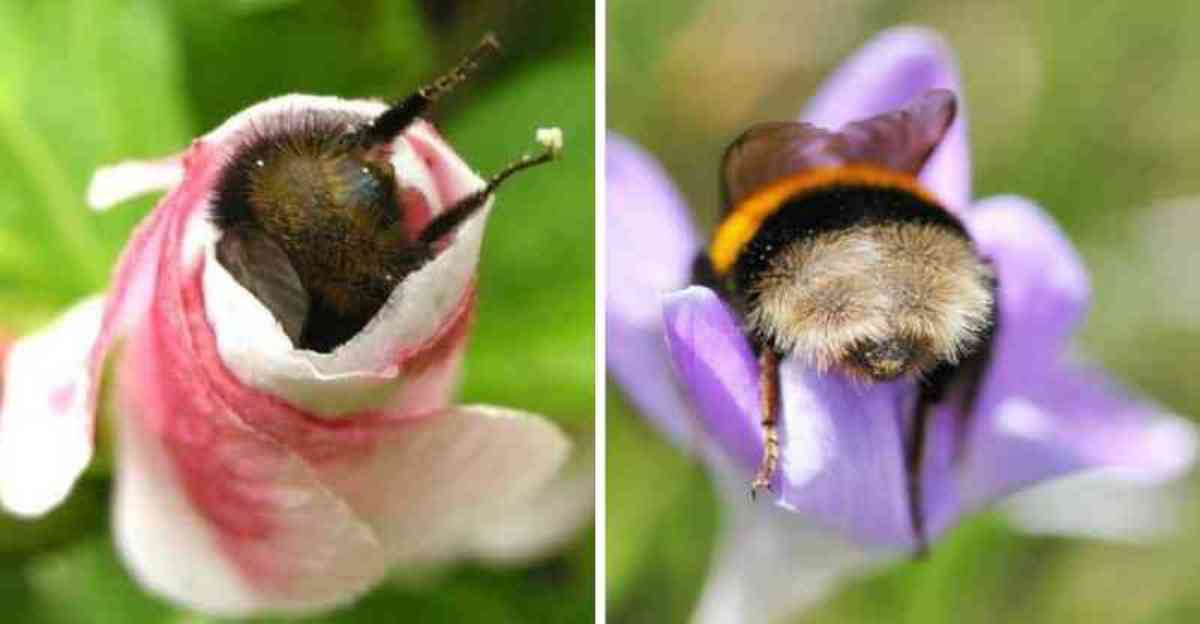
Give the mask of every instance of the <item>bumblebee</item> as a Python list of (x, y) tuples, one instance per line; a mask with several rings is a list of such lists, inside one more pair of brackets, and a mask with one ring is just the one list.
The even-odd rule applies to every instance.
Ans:
[(707, 250), (698, 254), (692, 281), (713, 288), (738, 314), (759, 361), (764, 452), (751, 492), (770, 487), (780, 454), (777, 424), (780, 361), (789, 356), (819, 371), (846, 375), (862, 384), (912, 379), (920, 388), (905, 447), (912, 517), (917, 536), (924, 536), (918, 476), (927, 410), (953, 390), (966, 415), (986, 361), (996, 322), (995, 299), (996, 282), (988, 262), (978, 254), (964, 225), (918, 182), (917, 175), (952, 124), (957, 110), (953, 93), (933, 89), (902, 109), (849, 124), (835, 133), (796, 121), (764, 123), (749, 128), (726, 149), (721, 164), (721, 190), (724, 213)]
[(560, 145), (550, 140), (541, 155), (523, 157), (492, 177), (482, 189), (458, 200), (414, 234), (405, 227), (405, 215), (415, 200), (397, 188), (389, 145), (446, 94), (467, 78), (483, 58), (499, 50), (497, 40), (489, 34), (457, 67), (373, 118), (342, 112), (317, 111), (284, 117), (258, 128), (225, 165), (214, 199), (212, 219), (222, 233), (216, 248), (217, 261), (270, 310), (296, 347), (328, 353), (356, 334), (376, 315), (400, 281), (432, 259), (444, 238), (483, 207), (504, 180), (515, 172), (556, 158)]

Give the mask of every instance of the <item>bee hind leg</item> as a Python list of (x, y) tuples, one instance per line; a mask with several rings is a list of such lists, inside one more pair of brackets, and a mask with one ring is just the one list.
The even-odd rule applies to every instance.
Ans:
[(754, 498), (759, 490), (771, 490), (771, 484), (778, 466), (780, 448), (777, 421), (779, 394), (779, 356), (771, 347), (763, 347), (759, 353), (760, 376), (761, 424), (763, 428), (764, 438), (763, 452), (759, 468), (751, 484), (751, 497)]
[(926, 387), (922, 387), (914, 411), (905, 446), (905, 466), (909, 512), (915, 543), (914, 558), (924, 558), (928, 553), (928, 541), (925, 518), (924, 494), (921, 479), (925, 442), (930, 411), (936, 401), (936, 396)]

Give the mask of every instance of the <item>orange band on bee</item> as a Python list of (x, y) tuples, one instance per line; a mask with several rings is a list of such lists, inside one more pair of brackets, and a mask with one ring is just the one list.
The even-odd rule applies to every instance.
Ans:
[(724, 276), (731, 270), (743, 248), (754, 238), (762, 224), (790, 199), (801, 193), (835, 185), (862, 186), (877, 188), (892, 188), (909, 192), (935, 206), (941, 204), (925, 190), (913, 176), (869, 165), (856, 164), (815, 169), (782, 178), (754, 193), (738, 204), (718, 227), (708, 251), (717, 276)]

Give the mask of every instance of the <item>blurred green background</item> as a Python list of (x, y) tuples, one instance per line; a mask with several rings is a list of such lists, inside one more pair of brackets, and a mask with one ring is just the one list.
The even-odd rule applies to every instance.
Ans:
[[(662, 161), (694, 208), (702, 232), (711, 227), (717, 215), (717, 162), (724, 145), (752, 121), (794, 118), (827, 72), (878, 30), (901, 23), (925, 24), (941, 31), (959, 53), (973, 148), (975, 196), (1014, 192), (1034, 198), (1055, 217), (1079, 247), (1093, 275), (1093, 310), (1077, 342), (1080, 350), (1110, 368), (1124, 381), (1182, 415), (1200, 415), (1200, 178), (1200, 4), (1189, 0), (1052, 2), (830, 0), (738, 2), (608, 0), (608, 126), (638, 141)], [(1159, 624), (1200, 621), (1200, 523), (1193, 503), (1175, 540), (1150, 547), (1026, 536), (1010, 529), (998, 515), (978, 517), (957, 529), (923, 563), (895, 566), (846, 585), (795, 622), (839, 623), (1132, 622)], [(607, 558), (609, 615), (618, 623), (684, 621), (697, 599), (720, 522), (718, 504), (702, 469), (667, 444), (633, 414), (611, 383), (608, 392)], [(1195, 479), (1184, 487), (1200, 495)]]
[[(402, 97), (454, 62), (489, 29), (499, 34), (507, 53), (439, 107), (435, 120), (466, 161), (481, 172), (493, 172), (526, 150), (532, 150), (535, 126), (561, 125), (567, 142), (564, 160), (512, 180), (501, 193), (484, 242), (477, 320), (466, 365), (465, 400), (515, 406), (549, 415), (569, 431), (586, 459), (593, 428), (594, 53), (593, 4), (527, 0), (398, 2), (385, 0), (300, 2), (288, 0), (94, 0), (66, 1), (2, 0), (0, 15), (0, 327), (12, 334), (41, 326), (77, 298), (101, 290), (132, 226), (150, 210), (157, 198), (138, 200), (97, 216), (82, 201), (90, 174), (98, 165), (175, 153), (229, 116), (264, 98), (294, 92), (360, 97)], [(7, 622), (209, 622), (208, 618), (182, 612), (140, 591), (117, 560), (107, 528), (109, 481), (105, 468), (91, 470), (65, 507), (34, 524), (0, 516), (0, 620)], [(593, 620), (594, 552), (591, 527), (583, 527), (564, 552), (522, 569), (493, 569), (467, 563), (416, 583), (391, 580), (356, 605), (311, 622), (409, 621), (580, 622)]]

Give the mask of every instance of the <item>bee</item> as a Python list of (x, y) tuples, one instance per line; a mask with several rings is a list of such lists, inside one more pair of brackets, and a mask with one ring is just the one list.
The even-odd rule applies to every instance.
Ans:
[(996, 322), (996, 282), (989, 263), (978, 254), (964, 225), (921, 185), (916, 176), (949, 129), (956, 115), (956, 100), (951, 92), (933, 89), (900, 110), (849, 124), (836, 133), (798, 122), (769, 122), (750, 127), (725, 150), (721, 164), (721, 191), (724, 213), (707, 250), (700, 253), (694, 265), (693, 282), (712, 287), (738, 314), (759, 361), (764, 453), (750, 491), (769, 488), (779, 457), (777, 422), (780, 360), (790, 356), (819, 371), (841, 373), (862, 384), (914, 379), (920, 389), (906, 443), (906, 462), (914, 533), (924, 540), (918, 478), (927, 410), (951, 391), (969, 408), (987, 358)]
[(221, 233), (216, 249), (217, 259), (232, 276), (270, 310), (296, 347), (328, 353), (359, 332), (379, 311), (400, 281), (432, 259), (448, 235), (475, 214), (511, 174), (556, 158), (559, 146), (548, 143), (541, 155), (523, 157), (490, 178), (485, 187), (458, 200), (415, 233), (407, 226), (405, 216), (423, 200), (398, 189), (389, 151), (392, 141), (431, 109), (440, 98), (468, 78), (482, 60), (500, 49), (497, 40), (490, 34), (451, 71), (372, 118), (342, 111), (314, 111), (263, 125), (235, 151), (223, 171), (214, 195), (212, 219)]

